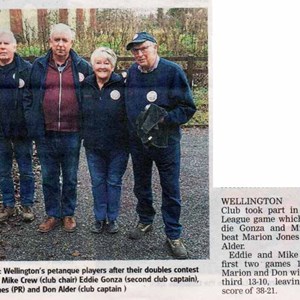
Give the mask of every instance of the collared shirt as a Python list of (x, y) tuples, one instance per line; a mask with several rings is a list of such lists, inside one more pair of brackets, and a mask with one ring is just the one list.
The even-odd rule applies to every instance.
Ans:
[(157, 68), (159, 63), (160, 57), (157, 55), (154, 65), (149, 69), (145, 70), (144, 71), (140, 65), (139, 64), (138, 69), (143, 73), (149, 73), (153, 71)]
[(68, 56), (63, 64), (57, 64), (54, 59), (53, 56), (53, 54), (50, 59), (49, 64), (54, 67), (55, 65), (59, 72), (62, 72), (66, 66), (70, 63), (71, 63), (71, 58), (72, 57)]

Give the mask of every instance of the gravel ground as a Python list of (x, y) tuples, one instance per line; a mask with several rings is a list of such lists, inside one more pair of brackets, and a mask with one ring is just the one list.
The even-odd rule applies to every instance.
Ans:
[[(144, 260), (173, 259), (165, 242), (165, 237), (160, 210), (160, 198), (161, 192), (156, 168), (154, 171), (153, 184), (155, 207), (157, 213), (154, 223), (154, 230), (146, 235), (144, 239), (137, 241), (128, 240), (128, 230), (135, 226), (138, 220), (135, 211), (136, 200), (133, 194), (133, 175), (130, 161), (124, 177), (121, 209), (119, 218), (120, 230), (117, 234), (112, 235), (105, 232), (99, 235), (89, 233), (90, 226), (94, 219), (92, 209), (92, 197), (90, 185), (90, 179), (86, 163), (84, 151), (82, 151), (79, 173), (78, 198), (78, 203), (76, 211), (77, 229), (74, 233), (66, 233), (60, 226), (47, 234), (37, 233), (37, 228), (45, 216), (39, 175), (37, 179), (36, 201), (35, 205), (36, 219), (31, 223), (23, 223), (18, 215), (7, 222), (0, 224), (0, 259), (10, 261), (76, 260)], [(181, 222), (184, 227), (183, 235), (190, 259), (209, 259), (209, 199), (208, 176), (208, 129), (192, 128), (184, 130), (182, 142), (182, 156), (181, 179), (182, 209)]]

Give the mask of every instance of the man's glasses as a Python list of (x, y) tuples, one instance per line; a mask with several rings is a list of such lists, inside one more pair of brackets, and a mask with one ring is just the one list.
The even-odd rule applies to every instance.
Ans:
[(147, 45), (149, 46), (146, 46), (138, 48), (132, 48), (131, 50), (134, 55), (136, 55), (140, 52), (138, 51), (141, 51), (143, 55), (144, 54), (148, 51), (146, 50), (152, 45)]

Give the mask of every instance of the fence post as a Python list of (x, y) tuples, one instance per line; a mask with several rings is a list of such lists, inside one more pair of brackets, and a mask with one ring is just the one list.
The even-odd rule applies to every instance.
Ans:
[(192, 55), (188, 55), (187, 60), (187, 75), (188, 81), (191, 87), (192, 87), (193, 81), (194, 64), (194, 56)]

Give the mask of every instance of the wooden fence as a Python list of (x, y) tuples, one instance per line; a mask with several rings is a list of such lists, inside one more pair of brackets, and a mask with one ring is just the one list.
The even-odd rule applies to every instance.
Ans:
[[(186, 73), (190, 86), (193, 86), (197, 78), (201, 78), (197, 80), (197, 84), (206, 87), (208, 86), (208, 75), (207, 58), (203, 57), (197, 57), (191, 55), (187, 56), (183, 56), (163, 57), (171, 61), (178, 62), (183, 68)], [(133, 57), (126, 57), (122, 56), (118, 58), (116, 68), (116, 72), (121, 72), (126, 70), (131, 64), (134, 60)], [(32, 62), (36, 57), (31, 56), (24, 58)], [(88, 57), (83, 57), (88, 61), (91, 59)], [(200, 62), (202, 66), (196, 66)]]
[[(207, 77), (208, 73), (207, 62), (207, 58), (200, 57), (196, 57), (191, 55), (189, 56), (183, 56), (163, 57), (171, 61), (178, 62), (182, 65), (184, 70), (186, 73), (189, 82), (192, 87), (195, 78), (195, 74), (199, 74), (203, 75)], [(118, 63), (125, 62), (133, 62), (133, 58), (131, 57), (118, 57)], [(201, 62), (206, 65), (205, 66), (199, 67), (197, 67), (197, 62)]]

